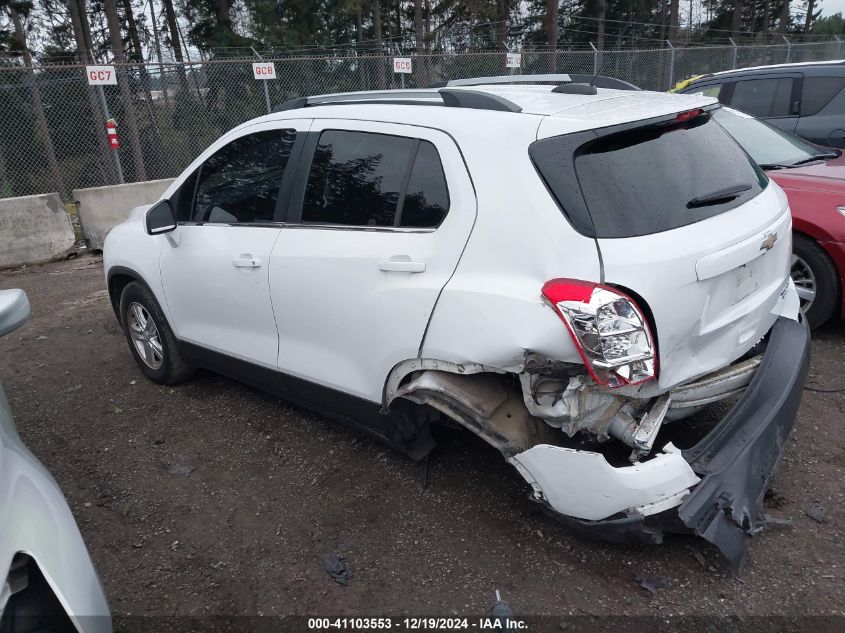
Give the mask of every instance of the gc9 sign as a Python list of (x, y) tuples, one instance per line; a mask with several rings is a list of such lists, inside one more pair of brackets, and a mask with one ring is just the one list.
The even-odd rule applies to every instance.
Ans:
[(410, 58), (395, 57), (393, 60), (393, 72), (401, 74), (412, 74), (412, 59)]

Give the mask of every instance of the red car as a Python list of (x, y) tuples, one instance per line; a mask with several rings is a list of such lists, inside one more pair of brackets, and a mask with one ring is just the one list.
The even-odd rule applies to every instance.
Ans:
[(845, 302), (842, 291), (845, 280), (845, 158), (839, 150), (821, 148), (749, 115), (727, 108), (715, 110), (714, 117), (787, 194), (793, 218), (793, 255), (791, 275), (801, 300), (801, 309), (813, 329), (837, 315), (845, 316)]

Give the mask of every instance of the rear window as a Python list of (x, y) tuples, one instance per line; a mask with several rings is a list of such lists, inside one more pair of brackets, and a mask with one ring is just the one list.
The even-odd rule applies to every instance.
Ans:
[(537, 141), (531, 145), (529, 153), (543, 179), (576, 230), (591, 237), (606, 238), (625, 238), (661, 232), (698, 222), (736, 207), (758, 194), (767, 183), (766, 176), (728, 134), (706, 113), (686, 122), (649, 125), (606, 135), (584, 143), (582, 135), (565, 135)]

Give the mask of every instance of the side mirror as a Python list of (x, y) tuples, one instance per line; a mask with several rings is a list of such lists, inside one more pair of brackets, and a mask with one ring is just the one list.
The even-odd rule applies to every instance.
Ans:
[(30, 305), (27, 296), (23, 290), (17, 289), (12, 289), (8, 290), (0, 290), (0, 337), (14, 330), (23, 324), (28, 318), (30, 311)]
[(172, 231), (177, 227), (177, 221), (169, 200), (162, 200), (154, 205), (147, 211), (145, 220), (147, 233), (151, 235), (161, 234)]

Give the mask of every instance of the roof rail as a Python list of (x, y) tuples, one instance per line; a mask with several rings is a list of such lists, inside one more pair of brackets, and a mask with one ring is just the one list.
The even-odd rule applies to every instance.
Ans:
[(600, 88), (608, 88), (624, 90), (639, 90), (640, 88), (626, 81), (610, 77), (585, 74), (534, 74), (530, 75), (506, 75), (450, 80), (445, 85), (449, 87), (474, 86), (504, 84), (544, 84), (581, 83), (592, 84)]
[(288, 100), (276, 107), (272, 112), (280, 112), (309, 107), (328, 105), (378, 104), (407, 105), (428, 105), (514, 112), (521, 112), (520, 106), (500, 96), (482, 92), (462, 89), (458, 90), (444, 88), (439, 90), (391, 90), (332, 94), (304, 97)]
[(627, 81), (616, 78), (600, 75), (596, 76), (588, 74), (570, 74), (572, 83), (591, 83), (599, 88), (615, 89), (620, 90), (642, 90), (637, 86)]
[(474, 86), (497, 84), (538, 83), (551, 83), (558, 84), (571, 81), (570, 74), (533, 74), (531, 75), (507, 75), (480, 77), (450, 80), (446, 84), (447, 87)]

